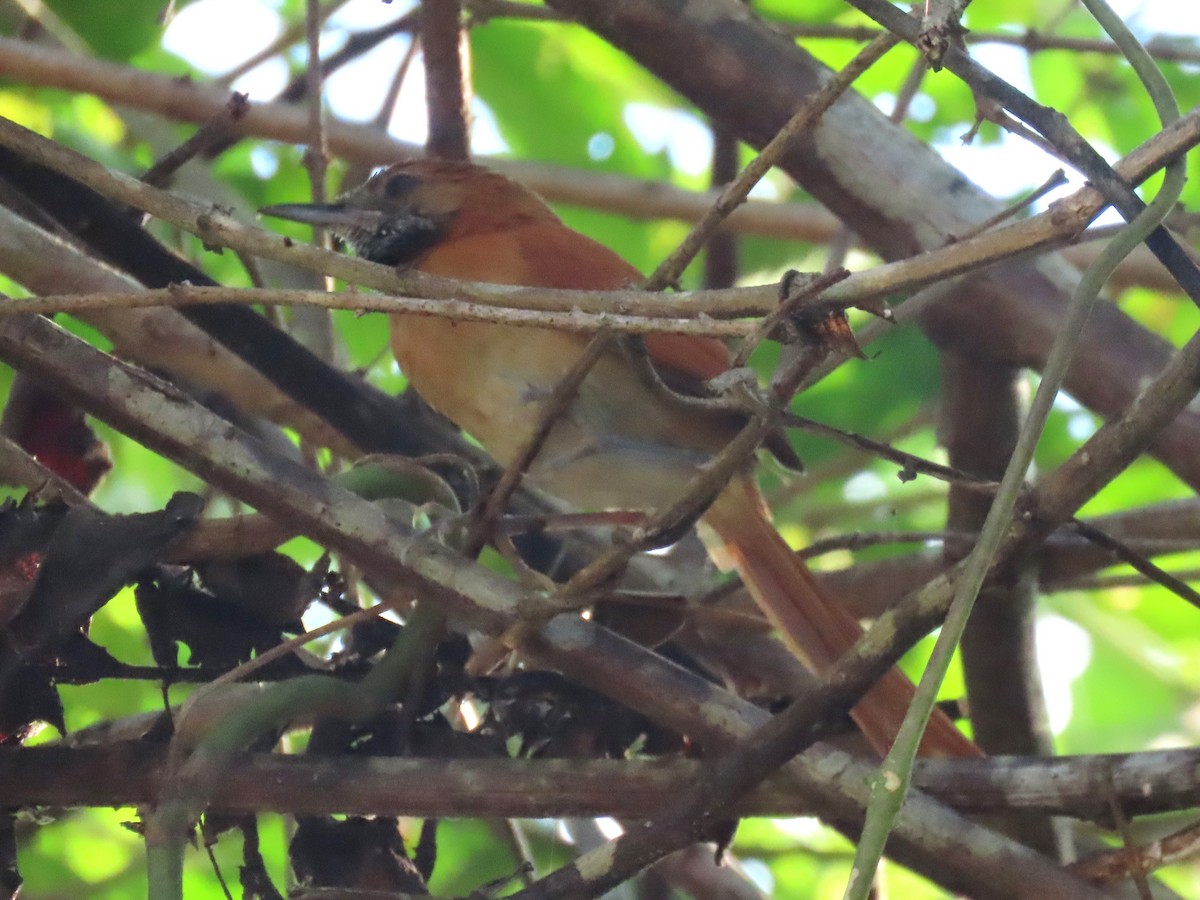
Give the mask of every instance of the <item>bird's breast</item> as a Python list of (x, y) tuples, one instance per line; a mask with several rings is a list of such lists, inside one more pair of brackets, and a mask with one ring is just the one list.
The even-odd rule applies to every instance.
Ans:
[[(535, 484), (581, 508), (652, 508), (672, 503), (695, 472), (731, 437), (732, 427), (697, 418), (692, 411), (674, 407), (638, 378), (623, 358), (616, 354), (602, 357), (582, 385), (570, 407), (562, 413), (527, 475)], [(392, 316), (392, 349), (402, 370), (425, 400), (478, 440), (502, 464), (512, 461), (527, 443), (545, 412), (545, 401), (581, 355), (587, 342), (584, 336), (564, 332), (415, 316)]]
[(580, 341), (573, 336), (556, 332), (416, 316), (393, 316), (392, 349), (401, 369), (424, 399), (481, 442), (498, 460), (505, 462), (514, 457), (531, 432), (545, 398), (581, 352)]

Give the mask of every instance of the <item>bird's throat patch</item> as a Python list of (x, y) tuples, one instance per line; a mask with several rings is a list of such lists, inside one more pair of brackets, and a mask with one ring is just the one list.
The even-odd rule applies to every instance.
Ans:
[(416, 214), (402, 214), (388, 219), (372, 231), (358, 231), (347, 236), (358, 256), (373, 262), (391, 266), (410, 264), (438, 243), (442, 235), (442, 228), (439, 222), (427, 216)]

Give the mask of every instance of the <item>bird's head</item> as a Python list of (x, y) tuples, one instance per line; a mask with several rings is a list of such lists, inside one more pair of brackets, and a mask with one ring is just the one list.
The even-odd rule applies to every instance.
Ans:
[(510, 227), (528, 221), (557, 221), (557, 217), (537, 195), (505, 176), (472, 164), (430, 160), (414, 160), (394, 164), (374, 174), (368, 181), (329, 204), (284, 204), (262, 208), (259, 213), (328, 228), (352, 245), (358, 256), (383, 264), (397, 266), (415, 263), (430, 249), (448, 240)]

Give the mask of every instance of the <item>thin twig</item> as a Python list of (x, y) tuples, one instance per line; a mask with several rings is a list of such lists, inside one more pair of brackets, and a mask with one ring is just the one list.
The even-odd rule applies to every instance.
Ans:
[(900, 479), (908, 482), (920, 473), (939, 480), (985, 492), (993, 492), (998, 486), (996, 482), (974, 476), (967, 472), (911, 454), (879, 441), (789, 412), (780, 413), (780, 424), (831, 438), (843, 444), (898, 464), (901, 468)]
[(661, 263), (645, 284), (647, 290), (660, 290), (676, 282), (688, 264), (700, 250), (723, 220), (746, 199), (750, 191), (775, 164), (796, 136), (811, 128), (821, 116), (861, 74), (897, 43), (895, 36), (884, 34), (875, 39), (817, 91), (806, 99), (798, 111), (736, 178), (722, 189), (717, 200), (706, 214), (699, 220), (672, 254)]
[(381, 102), (379, 110), (373, 121), (376, 127), (385, 131), (393, 115), (401, 90), (413, 63), (420, 49), (420, 35), (414, 32), (408, 46)]
[(980, 223), (964, 234), (956, 237), (960, 239), (972, 237), (990, 229), (1020, 214), (1053, 190), (1067, 183), (1065, 172), (1061, 168), (1050, 175), (1041, 185), (1019, 198), (999, 212)]
[(889, 114), (889, 121), (897, 125), (902, 124), (907, 117), (912, 103), (918, 94), (928, 69), (926, 61), (919, 56), (910, 68), (897, 94), (895, 104)]
[(396, 608), (397, 602), (386, 600), (372, 606), (331, 621), (281, 643), (261, 653), (223, 674), (207, 682), (206, 689), (240, 681), (269, 664), (292, 653), (315, 640), (328, 635), (352, 628), (364, 622), (378, 617)]
[[(752, 321), (728, 321), (700, 316), (666, 317), (582, 312), (559, 312), (507, 305), (483, 305), (451, 299), (390, 296), (384, 294), (281, 289), (175, 286), (166, 289), (55, 295), (0, 301), (0, 315), (31, 313), (76, 313), (99, 309), (141, 309), (150, 307), (222, 304), (304, 306), (372, 312), (416, 314), (451, 318), (458, 320), (547, 328), (578, 333), (594, 333), (600, 330), (638, 334), (671, 333), (719, 337), (743, 337), (755, 327)], [(571, 297), (585, 293), (554, 291), (564, 309), (569, 308)], [(519, 304), (520, 291), (512, 296)]]
[(233, 92), (225, 108), (217, 115), (205, 122), (184, 142), (160, 158), (142, 174), (141, 180), (149, 185), (162, 188), (168, 185), (172, 175), (188, 161), (209, 151), (214, 145), (231, 137), (234, 125), (249, 111), (248, 94)]
[[(1046, 30), (1028, 29), (1019, 34), (990, 31), (968, 30), (963, 37), (967, 45), (984, 44), (996, 44), (1019, 47), (1033, 53), (1047, 50), (1108, 55), (1121, 55), (1120, 49), (1112, 40), (1049, 34)], [(879, 35), (882, 30), (872, 26), (849, 26), (824, 24), (771, 22), (774, 28), (792, 37), (840, 40), (867, 41)], [(1190, 42), (1162, 34), (1145, 42), (1151, 56), (1159, 61), (1200, 62), (1200, 51)], [(1069, 9), (1074, 3), (1066, 3)]]
[(964, 532), (930, 531), (882, 531), (880, 532), (847, 532), (815, 541), (797, 551), (798, 555), (805, 560), (812, 559), (827, 553), (845, 551), (852, 552), (869, 548), (899, 544), (923, 544), (937, 543), (942, 544), (958, 542), (969, 546), (975, 540), (976, 534)]
[(1131, 860), (1125, 847), (1104, 851), (1080, 860), (1068, 867), (1070, 871), (1094, 883), (1107, 884), (1122, 881), (1138, 872), (1147, 873), (1155, 868), (1194, 859), (1200, 852), (1200, 823), (1194, 822), (1166, 837), (1155, 841), (1138, 850), (1136, 859)]
[(1150, 581), (1160, 585), (1195, 607), (1200, 609), (1200, 593), (1178, 578), (1164, 570), (1128, 544), (1108, 534), (1101, 529), (1082, 521), (1074, 517), (1071, 521), (1071, 527), (1078, 533), (1096, 545), (1110, 551), (1119, 559), (1133, 568)]
[[(228, 85), (253, 69), (275, 56), (284, 52), (295, 43), (305, 38), (309, 25), (309, 20), (307, 16), (304, 21), (290, 24), (279, 37), (265, 48), (249, 57), (230, 70), (214, 79), (218, 83)], [(318, 24), (322, 24), (335, 12), (346, 4), (349, 0), (332, 0), (319, 11)]]
[[(323, 78), (327, 79), (338, 70), (360, 58), (392, 36), (415, 30), (419, 21), (420, 9), (412, 9), (395, 20), (366, 31), (352, 33), (339, 49), (319, 62)], [(296, 104), (305, 99), (308, 90), (306, 78), (302, 75), (288, 84), (280, 94), (275, 98), (276, 102)]]
[[(1053, 582), (1044, 586), (1046, 592), (1110, 590), (1116, 588), (1143, 588), (1156, 581), (1140, 574), (1124, 574), (1107, 576), (1095, 575), (1072, 577), (1060, 582)], [(1168, 573), (1172, 579), (1180, 581), (1200, 581), (1200, 568), (1185, 568)]]
[[(307, 64), (305, 79), (307, 87), (308, 139), (302, 159), (309, 176), (312, 203), (324, 203), (327, 195), (326, 180), (328, 165), (328, 145), (323, 116), (323, 74), (320, 62), (319, 45), (321, 26), (321, 10), (319, 0), (305, 0), (305, 31), (307, 51)], [(332, 248), (330, 236), (324, 228), (313, 225), (313, 244), (324, 249)], [(323, 279), (327, 291), (333, 288), (332, 277), (325, 275)]]

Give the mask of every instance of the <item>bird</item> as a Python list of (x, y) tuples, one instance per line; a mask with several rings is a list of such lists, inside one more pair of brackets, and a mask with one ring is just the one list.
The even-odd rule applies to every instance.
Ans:
[[(392, 164), (330, 204), (280, 204), (259, 210), (262, 214), (332, 228), (362, 259), (461, 280), (558, 289), (609, 290), (637, 287), (643, 275), (610, 248), (567, 226), (542, 198), (513, 179), (469, 162), (417, 159)], [(671, 399), (626, 354), (616, 350), (601, 354), (526, 470), (527, 481), (581, 510), (657, 510), (670, 507), (696, 476), (737, 433), (741, 422), (727, 410), (701, 411)], [(392, 314), (390, 340), (396, 362), (421, 397), (483, 445), (502, 465), (511, 462), (530, 438), (545, 400), (585, 350), (589, 336), (568, 331), (410, 314)], [(824, 588), (775, 528), (749, 465), (730, 480), (700, 518), (699, 528), (713, 558), (737, 570), (754, 600), (793, 653), (818, 674), (830, 668), (864, 633), (857, 619)], [(731, 353), (720, 339), (653, 333), (644, 340), (646, 352), (667, 385), (700, 385), (729, 369)], [(876, 753), (887, 753), (913, 697), (915, 685), (894, 666), (856, 704), (850, 714)], [(978, 756), (982, 751), (936, 708), (918, 750), (924, 756)]]

